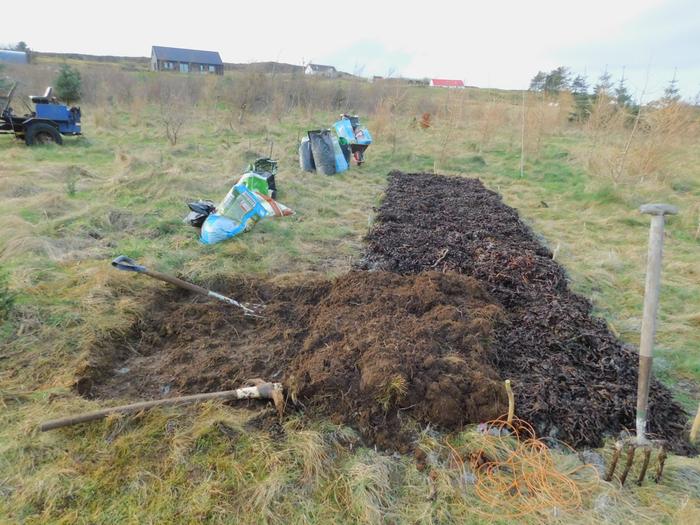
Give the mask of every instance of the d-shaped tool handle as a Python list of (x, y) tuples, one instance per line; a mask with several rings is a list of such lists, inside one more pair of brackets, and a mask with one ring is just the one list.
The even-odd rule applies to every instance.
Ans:
[(137, 272), (142, 273), (146, 271), (146, 267), (139, 265), (132, 259), (124, 255), (120, 255), (111, 262), (112, 266), (120, 270), (127, 271)]

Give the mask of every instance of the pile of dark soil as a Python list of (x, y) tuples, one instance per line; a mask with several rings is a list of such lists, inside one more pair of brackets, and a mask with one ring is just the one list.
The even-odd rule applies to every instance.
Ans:
[(442, 428), (455, 429), (464, 424), (494, 419), (506, 411), (507, 403), (499, 376), (493, 366), (493, 355), (488, 348), (494, 322), (501, 312), (474, 280), (464, 276), (431, 272), (415, 276), (405, 276), (384, 272), (352, 272), (337, 280), (319, 305), (310, 324), (306, 341), (289, 368), (289, 380), (292, 392), (328, 413), (336, 415), (336, 420), (355, 424), (366, 437), (384, 447), (407, 443), (414, 437), (402, 426), (399, 415), (403, 412), (422, 424), (431, 423)]
[[(393, 172), (376, 224), (368, 236), (368, 249), (362, 267), (408, 274), (434, 270), (464, 274), (475, 278), (502, 306), (504, 315), (496, 327), (493, 347), (500, 376), (514, 380), (518, 415), (534, 424), (541, 434), (554, 436), (576, 446), (599, 446), (604, 436), (634, 427), (638, 363), (637, 351), (622, 343), (612, 334), (603, 320), (592, 316), (590, 302), (569, 290), (565, 272), (552, 258), (551, 253), (519, 218), (517, 212), (503, 203), (499, 195), (485, 188), (478, 179), (473, 179)], [(669, 440), (676, 452), (688, 451), (681, 435), (688, 418), (665, 386), (654, 380), (650, 396), (650, 432)]]
[(77, 390), (88, 397), (146, 399), (235, 388), (253, 377), (284, 382), (287, 392), (311, 415), (322, 415), (358, 428), (366, 439), (385, 448), (405, 450), (415, 436), (406, 420), (451, 429), (497, 417), (506, 411), (506, 399), (489, 345), (500, 310), (472, 277), (434, 272), (404, 277), (395, 273), (354, 271), (333, 281), (308, 282), (295, 286), (277, 286), (239, 282), (217, 287), (232, 296), (266, 304), (264, 320), (251, 320), (227, 305), (194, 299), (178, 292), (155, 296), (146, 317), (135, 324), (128, 337), (108, 340), (93, 350), (91, 362), (79, 374)]

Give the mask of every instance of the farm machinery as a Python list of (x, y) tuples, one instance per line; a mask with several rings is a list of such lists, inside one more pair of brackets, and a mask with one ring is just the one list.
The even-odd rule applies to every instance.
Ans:
[(27, 145), (44, 144), (63, 144), (62, 136), (81, 135), (81, 110), (77, 107), (69, 107), (60, 103), (52, 94), (52, 88), (48, 87), (43, 96), (33, 96), (29, 97), (34, 106), (34, 111), (27, 106), (30, 112), (22, 116), (16, 115), (10, 105), (16, 88), (16, 83), (10, 90), (5, 104), (0, 115), (0, 133), (14, 134), (16, 138), (24, 140)]

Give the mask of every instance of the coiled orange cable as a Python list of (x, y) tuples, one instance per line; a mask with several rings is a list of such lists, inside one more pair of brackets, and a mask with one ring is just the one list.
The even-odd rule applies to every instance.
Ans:
[[(479, 449), (468, 451), (470, 467), (474, 475), (474, 491), (489, 509), (474, 509), (481, 513), (496, 518), (512, 518), (539, 513), (548, 513), (574, 510), (582, 506), (582, 493), (592, 489), (599, 479), (597, 470), (591, 465), (583, 464), (577, 461), (575, 465), (567, 467), (557, 465), (549, 448), (542, 440), (537, 438), (534, 430), (530, 424), (515, 417), (510, 424), (505, 416), (481, 426), (481, 435), (478, 440)], [(456, 462), (464, 468), (462, 456), (448, 443)], [(561, 444), (572, 452), (576, 452), (570, 446)]]

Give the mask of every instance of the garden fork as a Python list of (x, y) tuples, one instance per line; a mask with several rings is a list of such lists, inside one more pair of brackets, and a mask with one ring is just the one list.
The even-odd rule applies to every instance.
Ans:
[(651, 215), (644, 304), (639, 355), (639, 372), (636, 417), (636, 436), (619, 441), (615, 445), (615, 450), (605, 477), (605, 481), (611, 481), (616, 467), (623, 450), (627, 448), (625, 465), (620, 480), (623, 486), (631, 469), (637, 449), (643, 449), (643, 462), (636, 484), (641, 485), (644, 479), (649, 465), (652, 449), (659, 448), (657, 468), (654, 479), (657, 484), (663, 473), (664, 464), (667, 455), (665, 441), (649, 440), (646, 435), (649, 389), (651, 380), (653, 347), (655, 335), (659, 297), (661, 266), (663, 248), (665, 216), (678, 214), (677, 208), (666, 204), (647, 204), (640, 207), (641, 213)]

